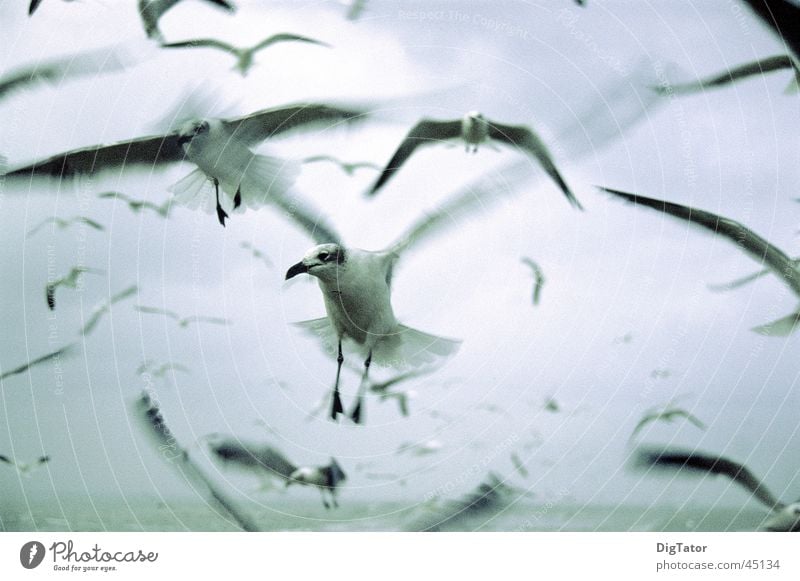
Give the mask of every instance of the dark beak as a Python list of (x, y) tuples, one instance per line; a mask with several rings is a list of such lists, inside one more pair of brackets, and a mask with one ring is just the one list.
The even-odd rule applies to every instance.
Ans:
[(307, 273), (309, 269), (303, 262), (299, 262), (291, 267), (286, 273), (285, 280), (288, 280), (300, 274)]

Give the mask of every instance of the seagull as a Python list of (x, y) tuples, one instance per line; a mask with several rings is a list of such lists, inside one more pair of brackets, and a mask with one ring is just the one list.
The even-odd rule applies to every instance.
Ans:
[(414, 390), (398, 391), (393, 391), (389, 388), (403, 382), (431, 373), (435, 368), (428, 367), (423, 369), (413, 370), (397, 375), (387, 380), (377, 383), (373, 382), (369, 387), (369, 391), (379, 396), (381, 402), (390, 399), (396, 399), (401, 413), (405, 417), (409, 417), (409, 400), (414, 398), (417, 394)]
[(706, 430), (705, 424), (692, 414), (684, 409), (678, 408), (671, 405), (667, 405), (661, 408), (653, 408), (647, 411), (637, 424), (634, 429), (629, 438), (629, 442), (632, 442), (644, 427), (653, 422), (660, 421), (671, 423), (674, 419), (679, 418), (685, 419), (701, 430)]
[(238, 59), (235, 67), (243, 77), (246, 76), (253, 64), (255, 53), (272, 45), (283, 42), (300, 42), (318, 45), (331, 48), (329, 44), (315, 39), (300, 35), (288, 33), (281, 33), (270, 36), (252, 47), (240, 48), (220, 40), (205, 38), (162, 44), (162, 48), (215, 48), (230, 53)]
[(30, 472), (49, 462), (50, 458), (46, 455), (40, 457), (33, 462), (27, 463), (20, 463), (4, 455), (0, 454), (0, 461), (16, 468), (19, 474), (26, 477), (30, 475)]
[(9, 377), (23, 373), (29, 369), (52, 360), (58, 361), (63, 357), (73, 354), (76, 344), (72, 343), (55, 351), (39, 357), (15, 368), (9, 371), (0, 374), (0, 381)]
[(189, 369), (185, 366), (179, 363), (170, 362), (166, 362), (159, 365), (151, 361), (144, 361), (136, 370), (136, 375), (141, 375), (146, 373), (158, 378), (163, 377), (168, 371), (180, 371), (186, 373), (190, 373)]
[(326, 155), (318, 155), (308, 157), (302, 160), (303, 164), (322, 162), (329, 162), (335, 164), (341, 168), (348, 176), (352, 176), (359, 169), (373, 169), (379, 171), (383, 169), (380, 165), (370, 162), (344, 162), (334, 156)]
[(560, 407), (558, 403), (554, 397), (548, 397), (543, 405), (543, 409), (552, 413), (556, 413), (560, 411)]
[(105, 314), (110, 313), (112, 306), (117, 303), (130, 297), (138, 292), (138, 288), (135, 284), (120, 292), (110, 298), (107, 302), (100, 305), (95, 308), (90, 317), (84, 326), (80, 331), (80, 335), (86, 336), (95, 328)]
[(264, 263), (268, 268), (272, 268), (274, 265), (267, 255), (263, 252), (254, 246), (250, 242), (244, 241), (240, 243), (240, 247), (244, 249), (250, 250), (254, 258), (256, 258), (264, 262)]
[[(336, 496), (338, 485), (346, 479), (346, 475), (337, 462), (332, 457), (329, 465), (313, 467), (298, 467), (281, 452), (272, 446), (246, 443), (234, 438), (214, 438), (209, 445), (212, 453), (221, 461), (252, 470), (257, 470), (269, 477), (277, 478), (285, 481), (287, 487), (293, 484), (313, 486), (319, 488), (325, 508), (338, 507)], [(330, 504), (326, 496), (326, 492), (330, 498)]]
[(180, 328), (187, 328), (190, 323), (205, 323), (221, 325), (230, 325), (230, 320), (216, 317), (200, 316), (196, 315), (187, 317), (182, 317), (174, 311), (152, 307), (138, 305), (133, 308), (138, 311), (147, 314), (156, 314), (163, 315), (176, 321)]
[(64, 229), (76, 224), (83, 224), (98, 231), (104, 231), (105, 229), (103, 225), (85, 216), (75, 216), (68, 219), (64, 219), (56, 217), (49, 217), (30, 230), (26, 233), (26, 238), (31, 237), (48, 224), (52, 224), (60, 229)]
[(795, 74), (794, 84), (800, 76), (800, 70), (792, 57), (788, 55), (777, 55), (741, 65), (724, 72), (713, 75), (693, 82), (665, 85), (659, 85), (653, 89), (662, 94), (687, 94), (699, 92), (709, 89), (727, 85), (742, 79), (778, 70), (789, 69), (793, 70)]
[(531, 268), (534, 279), (534, 284), (532, 298), (532, 302), (534, 306), (538, 305), (542, 288), (546, 280), (546, 279), (540, 266), (530, 258), (524, 257), (520, 260)]
[[(152, 168), (185, 160), (199, 167), (171, 187), (176, 202), (193, 208), (202, 207), (206, 212), (216, 211), (219, 222), (224, 226), (228, 214), (220, 202), (220, 188), (229, 198), (233, 209), (243, 206), (255, 208), (270, 201), (270, 196), (285, 192), (298, 172), (297, 165), (272, 157), (253, 153), (250, 148), (269, 138), (297, 129), (365, 118), (361, 109), (302, 103), (258, 111), (246, 116), (229, 119), (210, 119), (191, 121), (165, 135), (151, 136), (105, 145), (92, 146), (67, 152), (17, 168), (5, 174), (7, 178), (27, 178), (47, 176), (63, 179), (80, 174), (90, 175), (114, 169), (121, 171), (132, 166)], [(205, 185), (213, 186), (217, 204), (211, 204)]]
[(418, 443), (407, 442), (399, 446), (395, 454), (400, 454), (409, 453), (415, 456), (427, 456), (438, 452), (445, 446), (440, 440), (432, 439), (427, 441)]
[(445, 140), (460, 139), (464, 141), (467, 152), (477, 152), (479, 145), (489, 140), (498, 141), (523, 151), (537, 159), (545, 170), (560, 188), (571, 204), (578, 209), (582, 207), (558, 171), (547, 148), (540, 138), (527, 126), (516, 126), (500, 124), (486, 119), (482, 114), (472, 110), (459, 120), (444, 121), (428, 119), (421, 120), (408, 134), (368, 193), (374, 195), (382, 188), (420, 146), (435, 144)]
[[(706, 211), (608, 188), (600, 187), (601, 190), (635, 204), (649, 207), (692, 223), (730, 240), (753, 258), (764, 263), (768, 269), (780, 277), (793, 293), (800, 298), (800, 270), (796, 262), (775, 246), (738, 222)], [(760, 334), (772, 336), (787, 336), (794, 331), (800, 321), (800, 308), (788, 316), (753, 329)]]
[(510, 456), (512, 463), (519, 474), (524, 478), (528, 478), (529, 472), (522, 461), (518, 454), (514, 452)]
[(78, 267), (73, 267), (68, 274), (51, 282), (48, 282), (46, 286), (46, 298), (47, 304), (50, 310), (55, 310), (56, 305), (55, 298), (55, 293), (57, 288), (62, 287), (76, 289), (84, 273), (95, 274), (102, 275), (105, 271), (80, 266)]
[[(159, 19), (170, 9), (180, 2), (180, 0), (138, 0), (138, 8), (143, 22), (144, 28), (148, 38), (153, 38), (159, 40), (163, 38), (158, 26)], [(208, 2), (224, 9), (230, 13), (235, 12), (235, 5), (226, 0), (205, 0)]]
[(87, 77), (91, 78), (101, 74), (123, 70), (132, 66), (145, 59), (155, 51), (154, 47), (138, 42), (124, 43), (111, 47), (63, 56), (49, 60), (40, 61), (13, 69), (0, 77), (0, 100), (14, 92), (39, 82), (47, 82), (55, 86), (70, 78)]
[(138, 200), (121, 193), (120, 192), (104, 192), (97, 195), (98, 199), (119, 199), (126, 203), (131, 211), (135, 213), (139, 213), (143, 210), (147, 209), (152, 211), (163, 218), (168, 218), (171, 210), (172, 200), (168, 200), (161, 205), (157, 205), (152, 202), (145, 200)]
[(757, 499), (773, 512), (772, 516), (762, 524), (762, 528), (769, 531), (792, 532), (800, 532), (800, 501), (787, 505), (777, 499), (765, 485), (745, 466), (725, 458), (700, 453), (666, 450), (662, 451), (640, 450), (637, 455), (636, 466), (640, 468), (656, 468), (678, 470), (715, 475), (724, 475), (747, 490)]

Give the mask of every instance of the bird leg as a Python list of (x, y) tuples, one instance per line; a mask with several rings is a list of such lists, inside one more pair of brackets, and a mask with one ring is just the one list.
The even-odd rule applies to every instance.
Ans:
[(344, 358), (342, 352), (342, 348), (341, 339), (339, 339), (338, 346), (338, 351), (337, 364), (338, 362), (336, 377), (333, 393), (331, 413), (331, 419), (336, 420), (339, 414), (344, 412), (344, 410), (339, 391), (340, 374)]
[(362, 416), (363, 400), (368, 382), (368, 377), (372, 356), (372, 352), (371, 349), (364, 364), (364, 370), (359, 387), (356, 403), (350, 414), (350, 416), (354, 423), (361, 424)]
[(241, 185), (238, 185), (236, 193), (234, 197), (234, 209), (236, 209), (240, 207), (242, 201), (241, 192)]
[(215, 186), (216, 204), (216, 210), (219, 222), (225, 228), (225, 219), (228, 218), (228, 214), (225, 211), (220, 204), (219, 197), (219, 182), (217, 178), (213, 178), (214, 188)]
[(325, 497), (324, 490), (320, 489), (323, 505), (326, 509), (330, 509), (331, 507)]

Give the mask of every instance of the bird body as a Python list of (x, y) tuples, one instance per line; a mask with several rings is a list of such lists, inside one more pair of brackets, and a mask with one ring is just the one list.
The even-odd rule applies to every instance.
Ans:
[(478, 146), (486, 141), (489, 136), (489, 129), (487, 121), (481, 113), (477, 111), (470, 111), (461, 119), (461, 138), (464, 140), (467, 151), (477, 152)]

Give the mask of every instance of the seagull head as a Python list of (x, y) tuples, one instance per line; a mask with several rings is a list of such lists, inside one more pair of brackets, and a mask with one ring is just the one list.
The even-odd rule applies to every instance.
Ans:
[(288, 280), (300, 274), (308, 274), (324, 280), (335, 280), (337, 276), (337, 271), (346, 261), (346, 254), (344, 248), (337, 244), (333, 243), (327, 243), (315, 247), (308, 251), (302, 260), (296, 264), (290, 267), (286, 274), (285, 280)]
[(211, 129), (210, 121), (204, 120), (192, 121), (188, 123), (179, 131), (177, 139), (179, 145), (183, 146), (192, 143), (196, 138), (207, 137)]
[(323, 475), (320, 469), (313, 467), (301, 467), (292, 472), (286, 485), (288, 486), (293, 483), (304, 485), (316, 485), (321, 486), (325, 484)]

